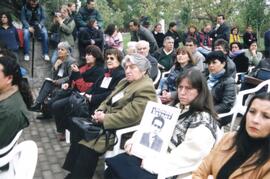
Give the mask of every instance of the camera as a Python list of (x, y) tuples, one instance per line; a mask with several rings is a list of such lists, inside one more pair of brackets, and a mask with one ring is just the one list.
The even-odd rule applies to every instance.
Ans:
[(61, 16), (61, 13), (60, 12), (56, 12), (55, 11), (54, 16), (57, 17)]

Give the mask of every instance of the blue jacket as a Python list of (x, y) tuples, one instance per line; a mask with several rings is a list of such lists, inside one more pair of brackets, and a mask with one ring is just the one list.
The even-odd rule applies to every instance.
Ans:
[[(34, 25), (35, 24), (31, 23), (32, 16), (32, 12), (31, 7), (29, 7), (26, 3), (26, 5), (22, 7), (21, 14), (21, 19), (23, 26), (24, 29), (28, 29), (29, 27)], [(44, 9), (39, 5), (37, 5), (37, 7), (35, 9), (37, 15), (37, 19), (36, 23), (42, 27), (44, 26), (45, 20), (45, 16)]]
[(0, 37), (1, 41), (5, 42), (5, 45), (6, 43), (8, 49), (11, 50), (16, 50), (14, 51), (18, 50), (19, 46), (19, 39), (17, 31), (15, 27), (13, 26), (11, 26), (6, 29), (4, 29), (1, 25), (0, 27)]

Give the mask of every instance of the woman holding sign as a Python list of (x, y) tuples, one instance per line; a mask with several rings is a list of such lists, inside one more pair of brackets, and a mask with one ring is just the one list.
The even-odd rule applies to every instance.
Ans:
[[(153, 83), (151, 79), (148, 75), (148, 71), (150, 67), (150, 62), (143, 56), (135, 54), (125, 56), (122, 62), (122, 65), (125, 71), (125, 78), (119, 82), (112, 92), (100, 105), (92, 116), (92, 120), (94, 120), (100, 124), (106, 129), (111, 130), (115, 130), (131, 126), (136, 125), (140, 122), (145, 106), (148, 101), (157, 101), (157, 100)], [(107, 140), (105, 134), (103, 134), (97, 139), (87, 141), (83, 139), (78, 143), (73, 142), (71, 145), (64, 164), (63, 168), (71, 172), (65, 178), (92, 178), (94, 174), (97, 165), (98, 159), (114, 142), (114, 137)]]
[(179, 102), (176, 106), (182, 111), (177, 122), (166, 153), (160, 153), (159, 155), (146, 157), (142, 159), (132, 156), (132, 147), (133, 143), (132, 139), (127, 142), (125, 146), (126, 153), (117, 156), (106, 160), (108, 167), (105, 173), (105, 178), (109, 179), (127, 179), (125, 178), (134, 179), (136, 178), (145, 179), (157, 178), (157, 174), (167, 177), (178, 175), (182, 178), (190, 175), (200, 163), (204, 156), (208, 154), (218, 138), (219, 128), (216, 119), (216, 114), (214, 110), (212, 98), (207, 86), (206, 80), (201, 76), (203, 76), (198, 70), (191, 70), (185, 72), (177, 81), (177, 90)]

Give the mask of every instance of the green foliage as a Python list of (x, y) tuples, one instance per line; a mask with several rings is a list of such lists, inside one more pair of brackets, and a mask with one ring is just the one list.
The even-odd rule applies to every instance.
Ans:
[[(270, 8), (266, 6), (264, 0), (136, 0), (138, 1), (130, 0), (96, 0), (97, 8), (101, 13), (104, 20), (105, 27), (110, 23), (115, 23), (122, 29), (130, 19), (135, 18), (139, 19), (142, 16), (149, 16), (150, 24), (153, 25), (161, 19), (165, 19), (167, 26), (170, 21), (175, 21), (180, 24), (181, 31), (184, 31), (186, 26), (190, 24), (196, 24), (199, 30), (205, 22), (210, 22), (215, 23), (217, 14), (224, 14), (227, 20), (230, 25), (236, 25), (240, 27), (240, 31), (243, 32), (247, 24), (251, 24), (258, 31), (260, 35), (270, 27), (270, 18), (269, 14)], [(51, 23), (51, 13), (57, 11), (62, 4), (66, 4), (68, 2), (75, 2), (75, 0), (40, 0), (41, 4), (45, 7), (47, 14), (47, 22)], [(1, 0), (0, 3), (1, 11), (6, 10), (12, 12), (14, 17), (19, 17), (22, 1), (20, 0)], [(84, 2), (87, 0), (82, 0), (80, 1)]]

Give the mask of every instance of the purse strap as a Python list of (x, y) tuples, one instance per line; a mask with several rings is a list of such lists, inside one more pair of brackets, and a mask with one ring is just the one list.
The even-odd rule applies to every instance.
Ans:
[[(110, 147), (112, 147), (118, 143), (118, 139), (116, 135), (116, 131), (114, 130), (112, 130), (104, 129), (104, 126), (102, 126), (102, 131), (95, 140), (95, 143), (93, 144), (97, 144), (96, 143), (102, 135), (105, 135), (105, 148), (106, 152)], [(114, 139), (115, 140), (113, 144), (111, 145), (109, 145), (109, 141), (112, 139)]]

